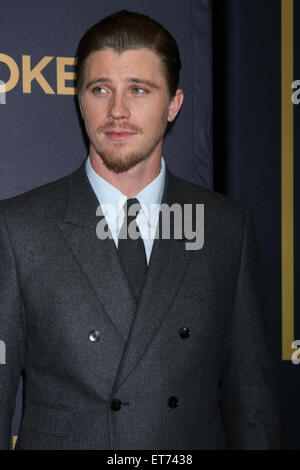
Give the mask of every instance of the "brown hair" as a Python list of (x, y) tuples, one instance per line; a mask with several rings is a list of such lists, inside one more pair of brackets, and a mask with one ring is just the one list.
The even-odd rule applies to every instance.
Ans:
[(126, 50), (146, 47), (152, 49), (160, 58), (162, 62), (169, 91), (170, 98), (174, 96), (178, 87), (181, 65), (179, 49), (175, 39), (165, 28), (156, 21), (145, 15), (130, 11), (123, 10), (103, 19), (94, 25), (84, 34), (79, 43), (76, 54), (77, 89), (79, 96), (82, 90), (84, 75), (85, 62), (90, 53), (107, 48), (111, 48), (120, 53)]

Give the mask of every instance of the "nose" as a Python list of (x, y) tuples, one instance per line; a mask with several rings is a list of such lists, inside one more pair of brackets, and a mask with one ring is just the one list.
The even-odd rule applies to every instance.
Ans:
[(108, 118), (120, 120), (125, 118), (129, 118), (130, 114), (128, 106), (126, 102), (126, 98), (120, 93), (116, 92), (111, 98), (108, 109)]

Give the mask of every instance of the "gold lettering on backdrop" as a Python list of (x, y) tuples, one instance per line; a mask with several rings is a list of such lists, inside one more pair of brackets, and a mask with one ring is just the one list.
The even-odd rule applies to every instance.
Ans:
[(31, 69), (31, 57), (28, 55), (22, 55), (23, 79), (23, 93), (31, 93), (31, 84), (33, 80), (36, 80), (46, 94), (55, 94), (54, 90), (51, 87), (42, 74), (42, 70), (52, 61), (53, 57), (45, 56), (38, 63), (35, 67)]
[(282, 104), (281, 133), (281, 224), (281, 242), (282, 250), (281, 254), (282, 262), (282, 360), (290, 360), (293, 352), (291, 345), (294, 340), (294, 112), (293, 103), (290, 97), (291, 85), (293, 81), (294, 69), (294, 0), (282, 0), (281, 5), (281, 59), (281, 84), (282, 88), (281, 99)]
[[(21, 71), (13, 58), (5, 54), (0, 54), (0, 64), (3, 63), (8, 67), (10, 74), (8, 81), (1, 85), (0, 92), (4, 93), (13, 90), (18, 82), (20, 77), (20, 73), (22, 73), (22, 87), (23, 93), (31, 94), (32, 90), (31, 87), (33, 80), (36, 80), (45, 93), (53, 95), (55, 92), (42, 73), (47, 66), (55, 57), (49, 56), (44, 56), (33, 68), (31, 64), (31, 55), (22, 55), (22, 69)], [(67, 71), (65, 66), (75, 66), (76, 59), (73, 57), (56, 57), (56, 64), (57, 95), (76, 95), (76, 86), (67, 86), (67, 81), (76, 81), (76, 75), (75, 71)]]
[(68, 87), (65, 82), (68, 80), (75, 80), (75, 73), (73, 72), (68, 72), (65, 70), (65, 66), (68, 65), (74, 66), (75, 64), (75, 59), (72, 57), (57, 57), (57, 94), (64, 95), (75, 95), (76, 91), (76, 87)]
[(7, 65), (8, 69), (9, 67), (10, 75), (9, 79), (5, 84), (5, 90), (3, 91), (7, 92), (11, 90), (15, 87), (19, 80), (19, 69), (17, 63), (9, 56), (5, 54), (0, 54), (0, 62), (2, 62)]

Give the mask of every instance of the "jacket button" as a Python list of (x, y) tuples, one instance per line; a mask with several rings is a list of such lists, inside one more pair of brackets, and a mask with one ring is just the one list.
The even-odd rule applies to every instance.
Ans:
[(90, 331), (89, 335), (89, 339), (91, 342), (95, 342), (99, 341), (100, 336), (100, 332), (97, 330), (94, 330)]
[(115, 411), (119, 411), (121, 409), (122, 405), (122, 401), (118, 399), (113, 399), (111, 402), (111, 409)]
[(169, 396), (168, 402), (168, 406), (173, 409), (177, 407), (178, 405), (178, 398), (174, 396), (170, 397)]
[(189, 337), (190, 335), (190, 329), (187, 327), (183, 327), (179, 330), (179, 334), (182, 339), (185, 339)]

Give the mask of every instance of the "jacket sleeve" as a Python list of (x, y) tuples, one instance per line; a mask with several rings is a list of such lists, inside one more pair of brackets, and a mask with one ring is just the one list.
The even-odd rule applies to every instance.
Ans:
[(18, 283), (16, 267), (13, 253), (8, 234), (6, 223), (0, 209), (0, 339), (1, 343), (0, 370), (0, 449), (10, 449), (11, 435), (11, 427), (17, 390), (21, 373), (23, 368), (25, 353), (25, 325), (23, 316), (24, 311)]
[(220, 387), (222, 416), (229, 448), (234, 449), (280, 449), (282, 444), (282, 432), (274, 386), (271, 360), (267, 346), (265, 326), (265, 311), (258, 248), (255, 236), (253, 220), (250, 212), (247, 208), (245, 212), (239, 271), (237, 277), (233, 306), (227, 327), (223, 351)]

